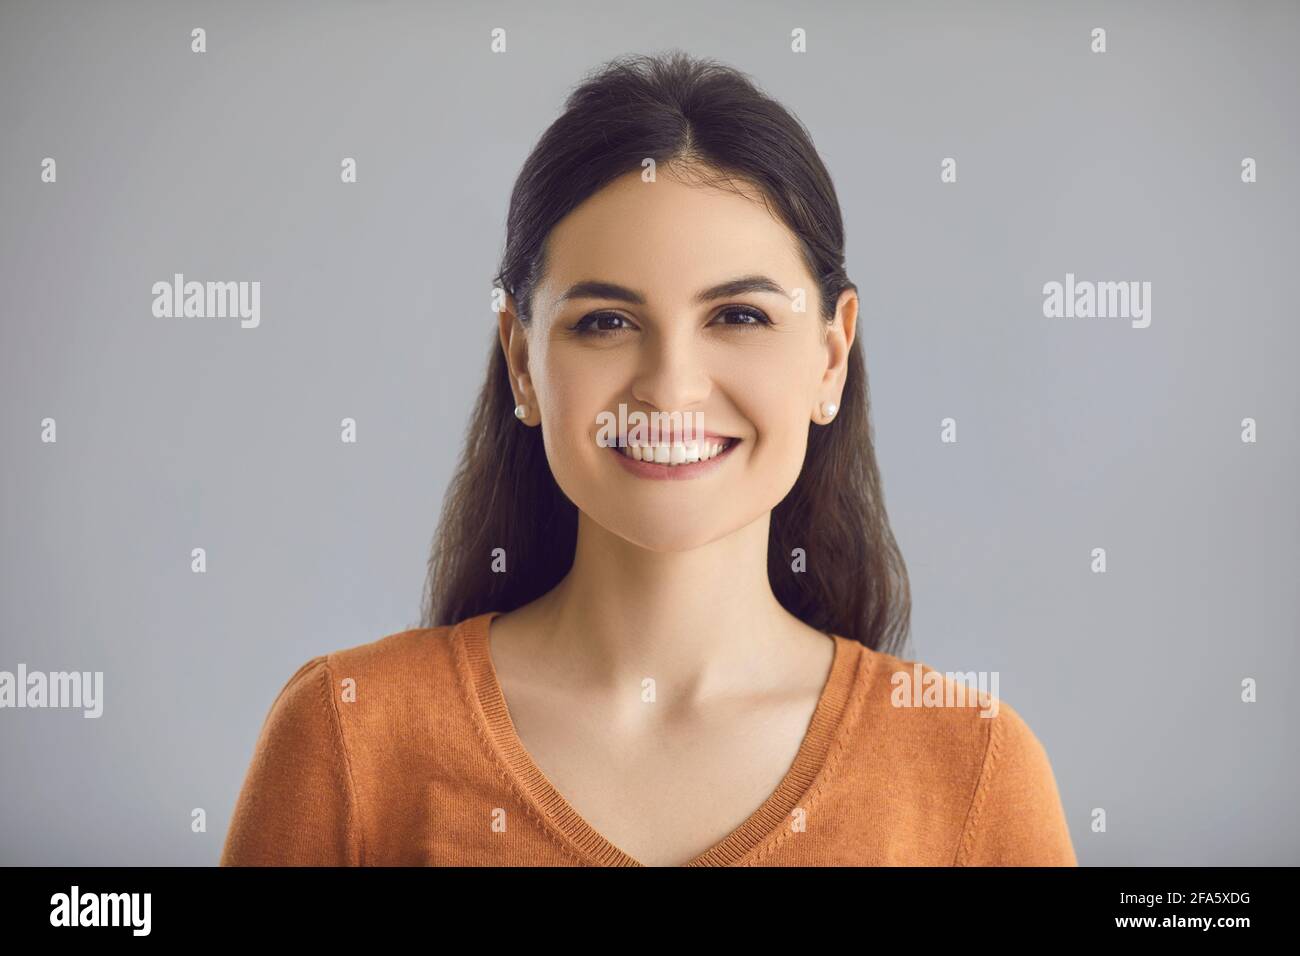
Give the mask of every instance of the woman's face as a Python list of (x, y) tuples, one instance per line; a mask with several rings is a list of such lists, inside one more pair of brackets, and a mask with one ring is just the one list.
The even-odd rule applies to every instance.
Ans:
[[(819, 408), (824, 401), (839, 405), (856, 318), (857, 298), (849, 289), (840, 298), (833, 326), (819, 317), (817, 284), (802, 262), (793, 233), (766, 210), (757, 196), (682, 181), (660, 168), (656, 182), (644, 182), (639, 172), (628, 173), (589, 198), (555, 226), (548, 239), (546, 274), (533, 295), (533, 322), (525, 333), (510, 301), (499, 322), (517, 401), (529, 406), (523, 427), (540, 424), (546, 453), (557, 484), (575, 505), (603, 528), (653, 552), (684, 550), (704, 545), (762, 518), (786, 496), (802, 469), (810, 423), (829, 421)], [(702, 422), (705, 431), (739, 440), (715, 461), (692, 467), (677, 480), (649, 477), (615, 457), (627, 451), (600, 443), (610, 416), (618, 422), (621, 402), (624, 422), (635, 412), (682, 413), (673, 425)], [(701, 292), (746, 277), (764, 277), (776, 288), (728, 291), (701, 302)], [(626, 297), (613, 288), (572, 290), (579, 283), (601, 283), (629, 290)]]

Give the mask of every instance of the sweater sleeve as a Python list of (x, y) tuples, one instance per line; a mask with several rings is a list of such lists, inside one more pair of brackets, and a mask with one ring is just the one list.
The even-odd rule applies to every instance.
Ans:
[(1045, 749), (1024, 720), (1007, 702), (999, 700), (996, 716), (974, 718), (990, 725), (982, 768), (954, 862), (957, 866), (1078, 866), (1058, 789)]
[(327, 656), (310, 659), (291, 676), (275, 699), (262, 726), (232, 816), (220, 860), (220, 866), (330, 866), (361, 865), (362, 853), (357, 805), (334, 695), (334, 683)]

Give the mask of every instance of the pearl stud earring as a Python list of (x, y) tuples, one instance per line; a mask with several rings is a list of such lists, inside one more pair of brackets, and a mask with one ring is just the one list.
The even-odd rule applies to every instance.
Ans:
[(527, 406), (522, 404), (517, 404), (515, 407), (514, 412), (517, 418), (522, 419), (526, 417), (527, 413)]
[(833, 417), (836, 412), (838, 407), (835, 403), (827, 402), (822, 404), (822, 410), (825, 417), (829, 418)]

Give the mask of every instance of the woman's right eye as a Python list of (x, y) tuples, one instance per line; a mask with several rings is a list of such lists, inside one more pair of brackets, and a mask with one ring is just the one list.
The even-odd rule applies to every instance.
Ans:
[(596, 336), (613, 334), (623, 330), (627, 326), (619, 327), (610, 323), (626, 323), (627, 321), (621, 314), (609, 312), (596, 312), (585, 316), (572, 326), (570, 330), (582, 335)]

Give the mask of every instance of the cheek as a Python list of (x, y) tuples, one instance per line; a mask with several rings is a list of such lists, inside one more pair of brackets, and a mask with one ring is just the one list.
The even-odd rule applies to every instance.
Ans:
[(728, 392), (735, 397), (739, 411), (753, 432), (747, 451), (747, 462), (753, 478), (765, 497), (775, 496), (774, 504), (792, 488), (802, 468), (811, 424), (811, 411), (816, 392), (817, 373), (805, 355), (793, 356), (786, 354), (777, 362), (758, 361), (746, 363), (743, 371), (729, 376)]
[(542, 429), (544, 445), (553, 471), (563, 489), (567, 477), (589, 472), (595, 455), (609, 453), (595, 444), (599, 413), (605, 410), (617, 411), (619, 382), (627, 380), (607, 363), (592, 362), (590, 357), (567, 356), (557, 351), (549, 354), (543, 366), (534, 373), (534, 383), (544, 414)]
[(774, 498), (771, 504), (775, 505), (793, 486), (802, 468), (806, 451), (810, 422), (799, 394), (788, 391), (784, 393), (750, 394), (742, 410), (754, 428), (754, 437), (749, 444), (747, 463), (752, 476), (764, 491), (764, 496)]

